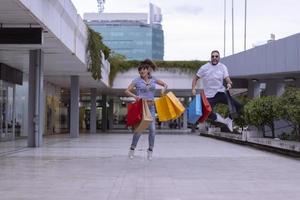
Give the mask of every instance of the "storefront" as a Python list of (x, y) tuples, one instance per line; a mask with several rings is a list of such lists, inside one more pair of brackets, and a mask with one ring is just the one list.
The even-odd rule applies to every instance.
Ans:
[(6, 141), (13, 140), (16, 138), (23, 136), (24, 124), (25, 103), (26, 99), (25, 98), (25, 91), (26, 86), (21, 85), (23, 84), (23, 74), (22, 72), (7, 65), (0, 63), (0, 111), (1, 115), (0, 116), (0, 141)]

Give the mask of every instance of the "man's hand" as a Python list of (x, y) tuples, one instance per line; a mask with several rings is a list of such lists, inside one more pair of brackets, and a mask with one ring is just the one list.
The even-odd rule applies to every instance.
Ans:
[(232, 88), (232, 84), (231, 83), (227, 83), (227, 90), (231, 89)]
[(192, 89), (192, 96), (195, 96), (196, 94), (196, 89)]

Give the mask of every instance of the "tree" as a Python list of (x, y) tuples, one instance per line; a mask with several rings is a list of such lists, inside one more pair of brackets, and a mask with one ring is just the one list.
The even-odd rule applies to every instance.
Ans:
[[(294, 130), (296, 134), (300, 135), (300, 89), (298, 88), (297, 88), (290, 87), (286, 89), (284, 93), (280, 98), (280, 102), (283, 112), (282, 114), (283, 118), (291, 122), (293, 126)], [(300, 142), (300, 136), (298, 139), (299, 139)]]
[(245, 118), (248, 123), (257, 127), (258, 128), (262, 128), (264, 136), (265, 136), (265, 132), (264, 127), (267, 126), (271, 129), (273, 139), (275, 136), (275, 126), (274, 121), (280, 119), (280, 118), (282, 111), (278, 98), (273, 96), (267, 96), (263, 97), (251, 100), (245, 107)]

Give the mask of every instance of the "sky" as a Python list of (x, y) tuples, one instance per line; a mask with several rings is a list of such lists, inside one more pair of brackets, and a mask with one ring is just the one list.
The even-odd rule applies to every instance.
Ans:
[[(163, 17), (162, 27), (163, 26), (165, 41), (165, 53), (164, 60), (208, 60), (210, 57), (210, 52), (216, 49), (220, 51), (222, 58), (224, 55), (224, 0), (186, 0), (182, 1), (166, 0), (151, 0), (151, 2), (161, 8)], [(247, 30), (246, 49), (254, 48), (253, 46), (262, 44), (269, 40), (271, 34), (275, 34), (275, 40), (283, 38), (300, 32), (300, 0), (247, 0)], [(149, 12), (149, 4), (150, 0), (106, 0), (104, 12), (108, 13), (111, 12), (115, 13), (120, 12)], [(234, 54), (244, 50), (244, 22), (245, 0), (234, 0)], [(225, 56), (232, 55), (232, 0), (226, 0), (226, 43)], [(86, 12), (97, 12), (97, 0), (72, 0), (80, 15)]]

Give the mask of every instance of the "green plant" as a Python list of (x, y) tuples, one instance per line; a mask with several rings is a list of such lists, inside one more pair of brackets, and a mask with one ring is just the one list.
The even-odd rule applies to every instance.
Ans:
[(110, 63), (110, 67), (109, 82), (111, 86), (112, 86), (114, 78), (115, 78), (118, 72), (123, 72), (127, 71), (132, 68), (137, 66), (139, 62), (137, 61), (126, 61), (126, 57), (120, 54), (114, 53), (113, 53), (109, 56), (108, 60)]
[[(156, 65), (157, 65), (159, 70), (168, 71), (172, 72), (176, 71), (188, 73), (192, 73), (191, 74), (196, 72), (200, 66), (206, 63), (206, 61), (200, 61), (194, 60), (196, 61), (154, 61)], [(118, 72), (125, 72), (137, 67), (140, 61), (136, 60), (126, 60), (125, 56), (123, 56), (119, 54), (113, 54), (109, 57), (109, 61), (111, 65), (109, 80), (110, 80), (110, 84), (111, 86)]]
[[(280, 102), (283, 112), (282, 114), (283, 118), (291, 122), (293, 126), (295, 134), (299, 135), (300, 133), (300, 89), (298, 88), (297, 88), (290, 87), (286, 89), (284, 93), (280, 98)], [(300, 140), (300, 138), (297, 139)]]
[(248, 122), (248, 124), (256, 126), (258, 128), (262, 128), (265, 135), (264, 129), (264, 126), (269, 126), (272, 132), (272, 137), (275, 137), (275, 126), (274, 121), (279, 119), (281, 116), (282, 110), (280, 106), (279, 101), (276, 97), (272, 96), (266, 96), (264, 97), (263, 97), (251, 100), (250, 102), (246, 104), (245, 109), (244, 108), (246, 122)]
[(108, 58), (110, 53), (110, 49), (102, 42), (102, 38), (100, 34), (94, 31), (89, 27), (88, 28), (88, 38), (87, 51), (86, 49), (88, 56), (88, 72), (89, 70), (92, 74), (92, 77), (96, 80), (100, 80), (102, 77), (101, 73), (102, 61), (102, 56), (101, 51), (102, 51), (106, 59)]
[[(243, 131), (245, 126), (247, 126), (247, 121), (246, 121), (244, 109), (242, 109), (239, 114), (239, 117), (234, 119), (234, 124), (240, 127), (242, 130)], [(238, 96), (237, 99), (241, 104), (245, 107), (250, 100), (246, 95), (240, 95), (242, 96)]]

